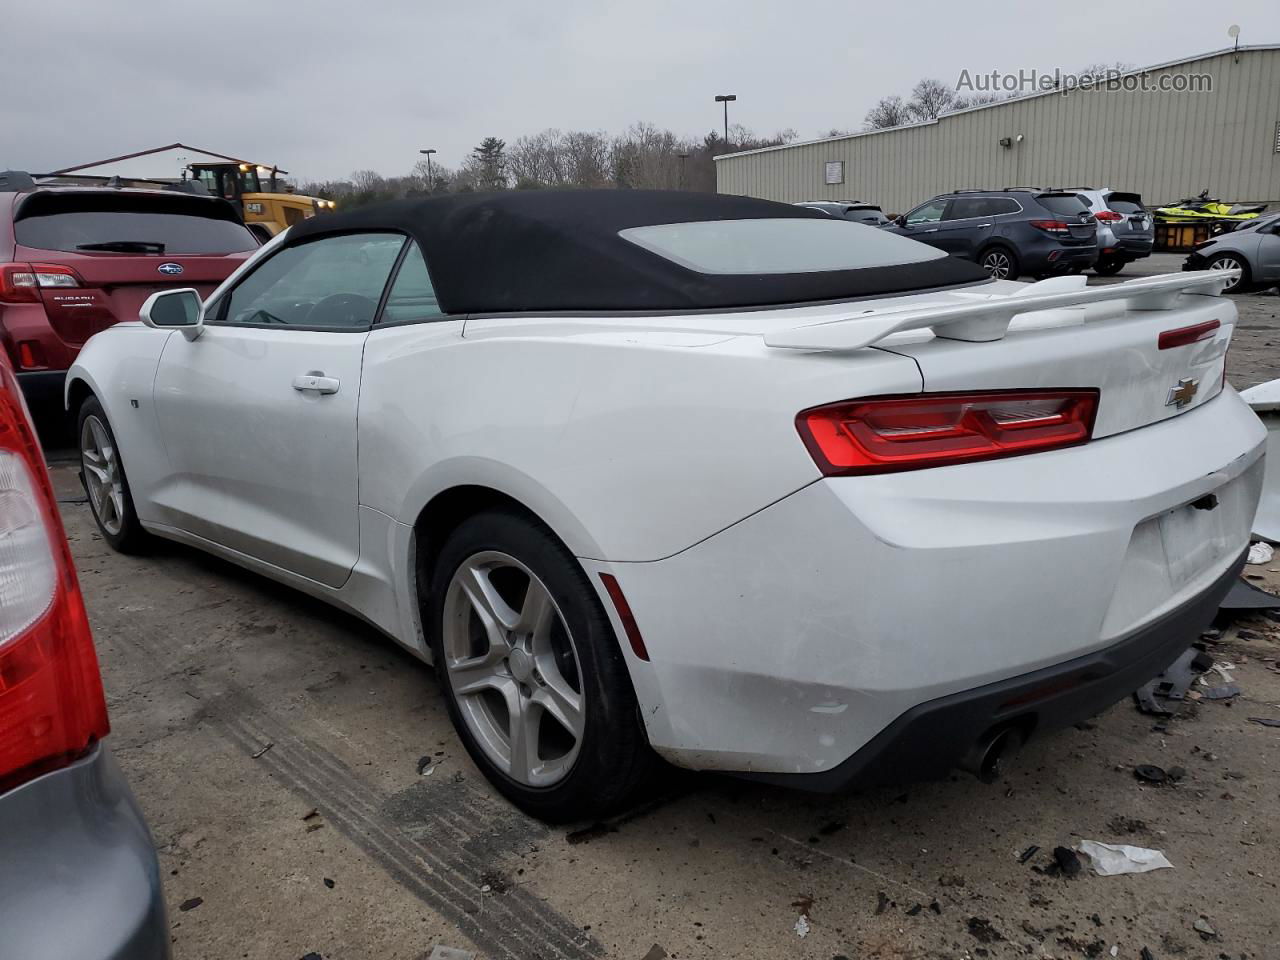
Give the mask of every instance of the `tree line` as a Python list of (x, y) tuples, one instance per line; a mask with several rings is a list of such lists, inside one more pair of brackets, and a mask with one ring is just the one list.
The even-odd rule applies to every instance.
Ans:
[[(347, 179), (302, 183), (298, 189), (305, 194), (334, 200), (347, 207), (400, 197), (520, 189), (590, 188), (682, 190), (716, 192), (715, 157), (727, 153), (785, 144), (798, 138), (795, 129), (785, 129), (771, 136), (759, 136), (740, 125), (730, 126), (728, 141), (715, 130), (700, 138), (686, 138), (649, 123), (636, 123), (616, 137), (601, 131), (568, 131), (552, 128), (508, 142), (496, 136), (485, 137), (456, 168), (421, 159), (405, 175), (385, 176), (372, 169), (356, 170)], [(884, 96), (864, 115), (863, 130), (876, 130), (936, 119), (945, 114), (1005, 99), (1016, 94), (975, 91), (966, 94), (936, 78), (922, 78), (907, 96)], [(1076, 72), (1100, 77), (1133, 69), (1131, 65), (1120, 62), (1091, 64)], [(852, 130), (832, 128), (823, 135), (830, 137), (850, 135)]]
[(714, 158), (721, 154), (789, 143), (797, 137), (795, 130), (785, 130), (771, 136), (758, 136), (740, 125), (730, 126), (728, 142), (716, 131), (698, 139), (684, 138), (652, 124), (638, 122), (616, 137), (599, 131), (564, 131), (554, 128), (521, 137), (509, 144), (496, 136), (485, 137), (456, 169), (434, 161), (419, 160), (407, 174), (387, 177), (371, 169), (354, 171), (347, 179), (304, 183), (298, 188), (301, 193), (336, 200), (343, 208), (400, 197), (516, 189), (595, 188), (684, 190), (714, 192), (716, 188)]

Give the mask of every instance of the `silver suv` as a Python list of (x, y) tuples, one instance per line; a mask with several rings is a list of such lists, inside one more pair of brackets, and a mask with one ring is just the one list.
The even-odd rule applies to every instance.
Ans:
[(1098, 259), (1093, 268), (1095, 273), (1108, 276), (1119, 273), (1127, 263), (1150, 256), (1154, 241), (1154, 217), (1144, 206), (1140, 194), (1113, 190), (1109, 188), (1084, 188), (1068, 187), (1065, 192), (1075, 192), (1095, 216), (1097, 223)]

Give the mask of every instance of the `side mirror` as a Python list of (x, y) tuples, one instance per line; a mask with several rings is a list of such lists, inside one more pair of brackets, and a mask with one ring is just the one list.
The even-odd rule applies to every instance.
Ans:
[(898, 216), (893, 222), (900, 227), (904, 227), (907, 225), (906, 220), (906, 214)]
[(197, 291), (191, 287), (157, 292), (149, 296), (139, 311), (139, 318), (145, 326), (160, 329), (179, 329), (188, 341), (193, 341), (199, 337), (203, 329), (203, 316), (201, 300)]

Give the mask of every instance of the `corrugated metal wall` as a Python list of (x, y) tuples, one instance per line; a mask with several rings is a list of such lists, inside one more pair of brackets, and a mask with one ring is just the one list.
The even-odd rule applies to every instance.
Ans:
[[(1209, 189), (1212, 195), (1231, 200), (1280, 201), (1280, 153), (1276, 152), (1277, 124), (1280, 120), (1280, 49), (1241, 50), (1238, 64), (1232, 54), (1212, 56), (1149, 72), (1151, 76), (1207, 72), (1213, 79), (1212, 93), (1158, 93), (1090, 90), (1028, 98), (939, 119), (936, 123), (728, 157), (716, 161), (719, 192), (787, 201), (818, 199), (863, 199), (879, 203), (886, 212), (903, 212), (931, 196), (959, 188), (1022, 185), (1092, 185), (1139, 191), (1148, 203), (1165, 203)], [(825, 162), (844, 160), (844, 184), (825, 184)], [(1025, 140), (1005, 149), (998, 140), (1021, 134)]]

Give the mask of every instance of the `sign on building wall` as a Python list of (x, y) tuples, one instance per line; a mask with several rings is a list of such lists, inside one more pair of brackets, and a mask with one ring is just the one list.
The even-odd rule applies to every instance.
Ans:
[(825, 183), (829, 185), (836, 185), (844, 183), (844, 161), (829, 161), (825, 163)]

